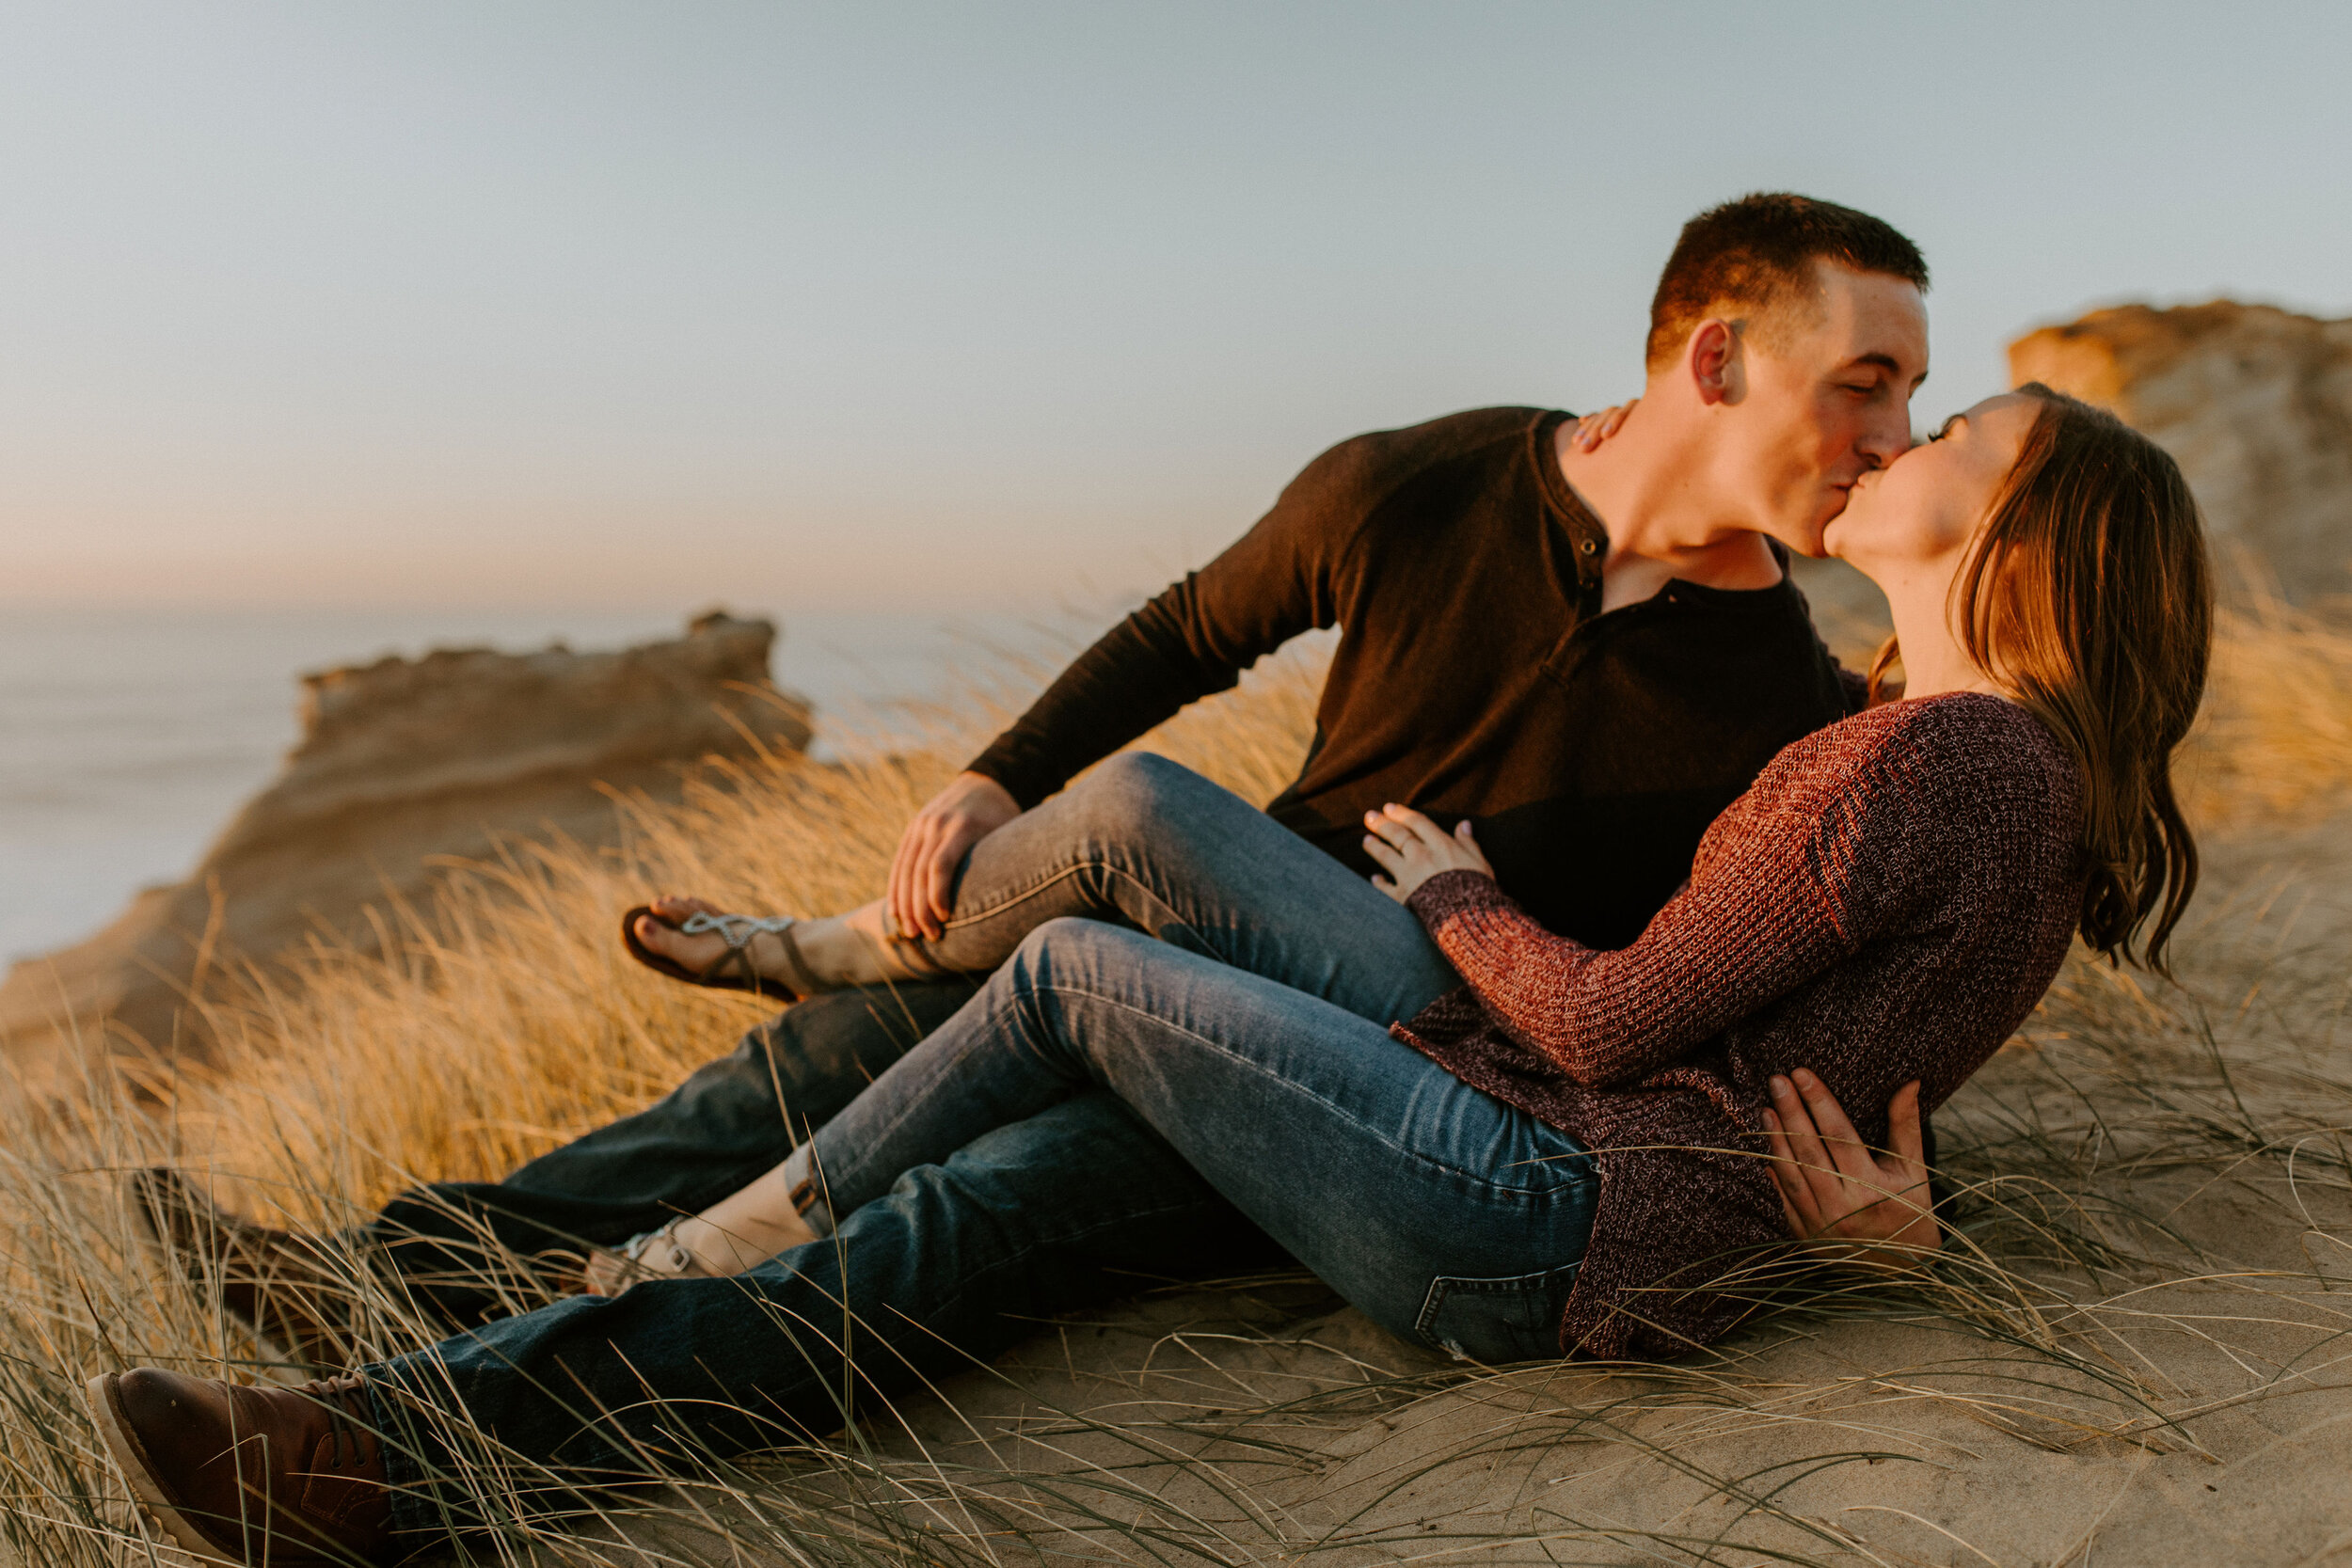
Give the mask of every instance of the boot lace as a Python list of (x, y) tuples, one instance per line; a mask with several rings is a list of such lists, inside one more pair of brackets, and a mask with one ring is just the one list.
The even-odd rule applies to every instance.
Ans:
[[(372, 1426), (373, 1413), (366, 1396), (364, 1380), (355, 1373), (303, 1384), (294, 1390), (326, 1411), (334, 1442), (332, 1465), (337, 1468), (363, 1466), (373, 1455), (378, 1438)], [(350, 1457), (344, 1456), (347, 1443)]]

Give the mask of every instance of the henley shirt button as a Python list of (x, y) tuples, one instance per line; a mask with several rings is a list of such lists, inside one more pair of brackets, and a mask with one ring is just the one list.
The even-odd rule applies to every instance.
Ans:
[(1583, 553), (1589, 556), (1597, 553), (1598, 546), (1597, 541), (1587, 539), (1582, 543), (1581, 547)]

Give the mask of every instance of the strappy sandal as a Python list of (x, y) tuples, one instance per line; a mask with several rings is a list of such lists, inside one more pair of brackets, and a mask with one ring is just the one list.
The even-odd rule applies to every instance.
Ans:
[(604, 1257), (618, 1260), (618, 1269), (609, 1290), (600, 1288), (590, 1275), (591, 1293), (616, 1296), (638, 1283), (655, 1279), (709, 1277), (697, 1258), (675, 1238), (675, 1230), (689, 1215), (679, 1214), (655, 1230), (639, 1234), (616, 1248), (599, 1249)]
[[(798, 922), (787, 916), (766, 917), (696, 912), (681, 922), (671, 921), (645, 905), (627, 911), (620, 926), (627, 951), (640, 962), (664, 975), (690, 985), (738, 991), (795, 1003), (822, 989), (806, 969), (790, 928)], [(638, 918), (644, 916), (685, 935), (719, 934), (726, 942), (726, 949), (700, 973), (646, 947), (634, 931)], [(748, 944), (754, 936), (764, 933), (777, 936), (796, 990), (759, 974), (753, 962)]]

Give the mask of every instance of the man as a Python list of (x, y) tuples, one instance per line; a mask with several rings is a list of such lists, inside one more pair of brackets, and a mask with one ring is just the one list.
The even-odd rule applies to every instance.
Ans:
[[(1622, 946), (1681, 880), (1698, 835), (1781, 745), (1840, 714), (1829, 667), (1769, 542), (1812, 556), (1856, 478), (1907, 450), (1910, 397), (1926, 373), (1925, 264), (1909, 242), (1875, 219), (1798, 198), (1765, 196), (1727, 204), (1687, 225), (1653, 303), (1645, 395), (1614, 437), (1596, 449), (1578, 445), (1567, 416), (1518, 408), (1486, 409), (1345, 442), (1311, 465), (1250, 534), (1106, 635), (909, 825), (890, 871), (887, 907), (898, 929), (938, 935), (957, 867), (973, 844), (1096, 761), (1310, 627), (1344, 626), (1304, 771), (1269, 813), (1369, 876), (1358, 841), (1362, 814), (1394, 800), (1448, 819), (1470, 814), (1506, 889), (1579, 940)], [(1565, 882), (1609, 884), (1592, 908), (1559, 905)]]
[[(1685, 877), (1704, 829), (1785, 744), (1850, 712), (1855, 696), (1820, 643), (1785, 570), (1787, 551), (1813, 552), (1855, 480), (1906, 449), (1909, 398), (1926, 373), (1925, 262), (1903, 236), (1865, 214), (1781, 194), (1729, 202), (1687, 225), (1654, 299), (1643, 398), (1609, 442), (1580, 444), (1568, 416), (1527, 407), (1480, 410), (1344, 442), (1309, 467), (1248, 536), (1108, 633), (910, 825), (892, 869), (887, 906), (900, 929), (936, 931), (969, 847), (1094, 762), (1311, 626), (1343, 627), (1305, 768), (1269, 811), (1352, 865), (1365, 810), (1395, 800), (1475, 826), (1504, 887), (1551, 927), (1599, 947), (1629, 942)], [(93, 1409), (135, 1486), (176, 1535), (235, 1560), (258, 1560), (272, 1518), (278, 1563), (313, 1545), (375, 1559), (462, 1492), (452, 1413), (493, 1433), (511, 1455), (588, 1481), (831, 1431), (858, 1389), (882, 1398), (1020, 1338), (1028, 1320), (1102, 1296), (1118, 1270), (1180, 1275), (1261, 1258), (1271, 1243), (1111, 1097), (1087, 1094), (981, 1140), (849, 1217), (826, 1245), (797, 1249), (732, 1280), (677, 1279), (503, 1318), (516, 1287), (544, 1288), (570, 1257), (710, 1203), (760, 1173), (969, 994), (955, 985), (803, 1002), (657, 1106), (529, 1164), (501, 1184), (430, 1188), (389, 1208), (367, 1241), (416, 1298), (470, 1334), (302, 1395), (142, 1371), (93, 1383)], [(169, 1182), (149, 1191), (160, 1229), (221, 1271), (233, 1307), (313, 1346), (331, 1346), (335, 1326), (307, 1308), (300, 1243), (224, 1221)], [(1914, 1184), (1909, 1156), (1791, 1210), (1815, 1233), (1891, 1235), (1909, 1218), (1856, 1217), (1881, 1187)], [(250, 1506), (228, 1454), (230, 1431), (274, 1434), (239, 1462), (278, 1512)], [(348, 1462), (330, 1485), (299, 1465), (326, 1449)]]

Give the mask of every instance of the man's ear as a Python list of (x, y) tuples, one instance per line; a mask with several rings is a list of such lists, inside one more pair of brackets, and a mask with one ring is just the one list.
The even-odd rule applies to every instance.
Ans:
[(1745, 388), (1740, 336), (1732, 324), (1723, 319), (1711, 317), (1702, 322), (1692, 333), (1685, 349), (1686, 367), (1703, 405), (1740, 403)]

